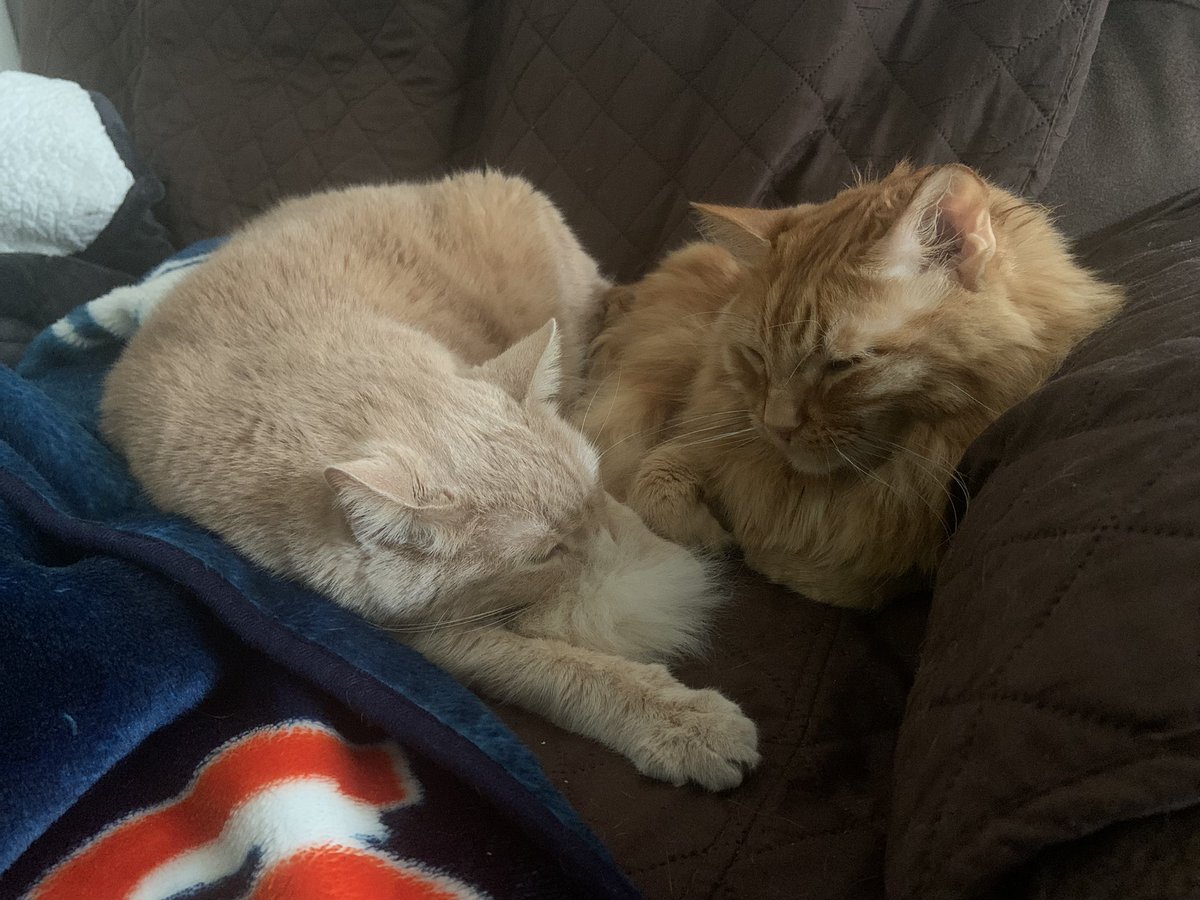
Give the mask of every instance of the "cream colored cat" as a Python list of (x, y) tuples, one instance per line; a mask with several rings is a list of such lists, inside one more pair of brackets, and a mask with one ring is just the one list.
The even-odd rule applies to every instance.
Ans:
[(556, 398), (569, 402), (605, 283), (552, 204), (523, 181), (494, 174), (466, 174), (431, 184), (357, 188), (290, 201), (247, 226), (173, 291), (134, 337), (109, 376), (103, 401), (103, 429), (157, 505), (212, 529), (249, 557), (276, 573), (298, 579), (397, 634), (458, 677), (624, 753), (643, 773), (678, 784), (690, 779), (712, 790), (734, 787), (758, 760), (755, 726), (721, 693), (682, 686), (658, 661), (697, 648), (718, 599), (708, 568), (686, 551), (657, 537), (599, 486), (595, 451), (556, 411)]
[(1076, 343), (1117, 311), (1122, 293), (1076, 266), (1048, 216), (958, 165), (919, 170), (903, 165), (884, 179), (847, 189), (829, 202), (773, 211), (697, 205), (712, 241), (683, 248), (636, 285), (612, 289), (605, 328), (593, 343), (589, 390), (576, 418), (600, 448), (604, 483), (660, 534), (690, 546), (719, 549), (736, 542), (748, 564), (770, 578), (821, 601), (855, 607), (877, 607), (916, 573), (929, 573), (948, 531), (942, 516), (954, 468), (968, 445), (994, 418), (1038, 387)]

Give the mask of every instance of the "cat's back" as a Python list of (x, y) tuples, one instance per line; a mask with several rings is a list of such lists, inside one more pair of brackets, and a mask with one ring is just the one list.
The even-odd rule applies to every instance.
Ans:
[[(738, 268), (730, 253), (715, 244), (692, 243), (666, 257), (655, 270), (636, 283), (612, 288), (607, 295), (604, 328), (593, 343), (592, 354), (594, 367), (602, 371), (621, 365), (646, 366), (661, 365), (674, 358), (695, 358), (677, 353), (680, 346), (694, 346), (706, 334), (714, 320), (731, 297), (738, 277)], [(685, 371), (671, 374), (672, 379), (688, 377)]]
[(167, 300), (153, 318), (205, 324), (204, 332), (216, 339), (247, 329), (287, 330), (348, 315), (381, 314), (429, 332), (470, 362), (486, 360), (557, 313), (565, 319), (604, 286), (594, 262), (581, 247), (551, 202), (524, 180), (495, 173), (470, 172), (436, 182), (355, 187), (289, 200), (242, 228), (188, 283)]
[(414, 439), (435, 443), (437, 420), (455, 420), (454, 404), (463, 390), (460, 369), (496, 355), (555, 315), (562, 319), (602, 285), (596, 269), (548, 201), (520, 179), (476, 173), (429, 184), (354, 188), (289, 201), (247, 225), (178, 285), (135, 335), (109, 375), (102, 404), (102, 429), (158, 504), (211, 526), (234, 510), (263, 522), (326, 503), (321, 468), (354, 452), (356, 445), (404, 422)]
[[(582, 331), (605, 283), (550, 201), (523, 180), (494, 173), (472, 172), (431, 183), (356, 187), (290, 200), (248, 224), (173, 290), (135, 335), (110, 377), (105, 418), (114, 418), (124, 396), (152, 393), (167, 404), (231, 392), (238, 397), (224, 406), (261, 406), (287, 396), (335, 393), (339, 386), (377, 395), (395, 369), (430, 368), (438, 354), (469, 364), (483, 363), (555, 316), (563, 333), (565, 369), (581, 354)], [(255, 399), (245, 396), (244, 385), (257, 391)]]
[(639, 282), (610, 289), (605, 300), (605, 324), (591, 346), (587, 389), (581, 397), (574, 418), (579, 427), (605, 450), (600, 461), (607, 490), (622, 498), (639, 460), (684, 406), (697, 385), (697, 376), (712, 350), (712, 327), (733, 294), (740, 272), (731, 254), (712, 243), (693, 243), (675, 252)]
[[(365, 401), (401, 397), (388, 388), (399, 364), (407, 364), (410, 376), (436, 368), (439, 344), (414, 340), (417, 331), (404, 320), (419, 318), (420, 269), (408, 262), (420, 256), (419, 238), (400, 234), (402, 227), (381, 227), (384, 216), (412, 217), (419, 198), (405, 186), (356, 189), (292, 200), (246, 226), (187, 277), (161, 302), (134, 336), (108, 376), (102, 407), (102, 427), (143, 478), (160, 459), (186, 457), (186, 439), (206, 427), (210, 446), (225, 448), (253, 420), (263, 435), (300, 431), (309, 449), (321, 445), (327, 431), (344, 428), (350, 415), (361, 414)], [(268, 441), (246, 440), (244, 446), (257, 452)]]

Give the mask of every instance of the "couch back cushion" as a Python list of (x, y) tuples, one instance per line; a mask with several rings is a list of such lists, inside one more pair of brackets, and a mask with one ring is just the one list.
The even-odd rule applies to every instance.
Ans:
[(1093, 237), (1079, 249), (1085, 262), (1129, 287), (1129, 303), (1117, 319), (1078, 348), (1057, 376), (1032, 398), (1010, 411), (971, 448), (962, 465), (973, 499), (940, 570), (920, 665), (899, 737), (889, 847), (889, 887), (898, 898), (970, 897), (1006, 869), (1046, 847), (1126, 820), (1200, 803), (1200, 241), (1200, 192), (1194, 192)]
[(918, 3), (679, 0), (645, 3), (608, 0), (164, 0), (9, 0), (26, 69), (81, 81), (113, 98), (169, 191), (163, 218), (181, 242), (223, 232), (282, 196), (350, 182), (437, 175), (455, 166), (489, 164), (525, 174), (555, 197), (588, 246), (615, 276), (632, 277), (674, 243), (693, 235), (686, 200), (773, 205), (828, 197), (862, 169), (884, 169), (905, 156), (920, 162), (963, 160), (1017, 191), (1036, 192), (1052, 168), (1088, 70), (1106, 0), (943, 0)]

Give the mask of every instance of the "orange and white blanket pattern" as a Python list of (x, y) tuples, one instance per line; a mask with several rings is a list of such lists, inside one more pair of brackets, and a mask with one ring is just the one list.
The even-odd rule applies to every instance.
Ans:
[(257, 855), (249, 896), (253, 900), (373, 900), (384, 897), (429, 900), (482, 900), (484, 895), (457, 880), (381, 851), (388, 835), (383, 813), (422, 802), (421, 789), (400, 749), (390, 741), (367, 745), (352, 745), (326, 725), (312, 721), (295, 721), (256, 728), (224, 744), (207, 757), (186, 789), (166, 803), (128, 815), (85, 843), (44, 876), (27, 896), (32, 900), (161, 900), (215, 884), (236, 874)]

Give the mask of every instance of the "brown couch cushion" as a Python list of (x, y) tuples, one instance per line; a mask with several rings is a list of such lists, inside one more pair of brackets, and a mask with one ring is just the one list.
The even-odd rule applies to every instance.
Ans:
[(1200, 194), (1194, 194), (1088, 242), (1086, 261), (1132, 287), (1130, 303), (1116, 321), (1082, 345), (1048, 386), (1005, 416), (970, 449), (962, 468), (975, 496), (941, 568), (918, 673), (898, 740), (887, 881), (895, 898), (961, 898), (987, 887), (1005, 870), (1043, 848), (1124, 820), (1200, 803), (1200, 240)]
[(590, 248), (615, 275), (630, 276), (690, 231), (687, 199), (764, 204), (826, 196), (851, 179), (855, 167), (887, 166), (904, 156), (924, 162), (963, 160), (1021, 191), (1036, 191), (1054, 164), (1084, 81), (1107, 0), (939, 0), (919, 3), (687, 0), (635, 3), (622, 0), (205, 0), (9, 0), (26, 68), (78, 80), (111, 96), (169, 191), (163, 219), (182, 242), (222, 232), (280, 196), (346, 182), (437, 174), (449, 165), (486, 163), (524, 173), (555, 196)]
[(739, 789), (714, 795), (694, 787), (677, 788), (640, 777), (624, 759), (583, 738), (565, 733), (521, 710), (505, 707), (499, 713), (538, 754), (548, 773), (648, 898), (826, 898), (830, 900), (877, 900), (883, 896), (883, 868), (895, 735), (904, 707), (926, 607), (918, 596), (897, 604), (876, 618), (822, 606), (744, 573), (737, 581), (735, 599), (720, 623), (708, 658), (680, 668), (681, 679), (696, 687), (716, 686), (740, 703), (758, 725), (763, 762)]

